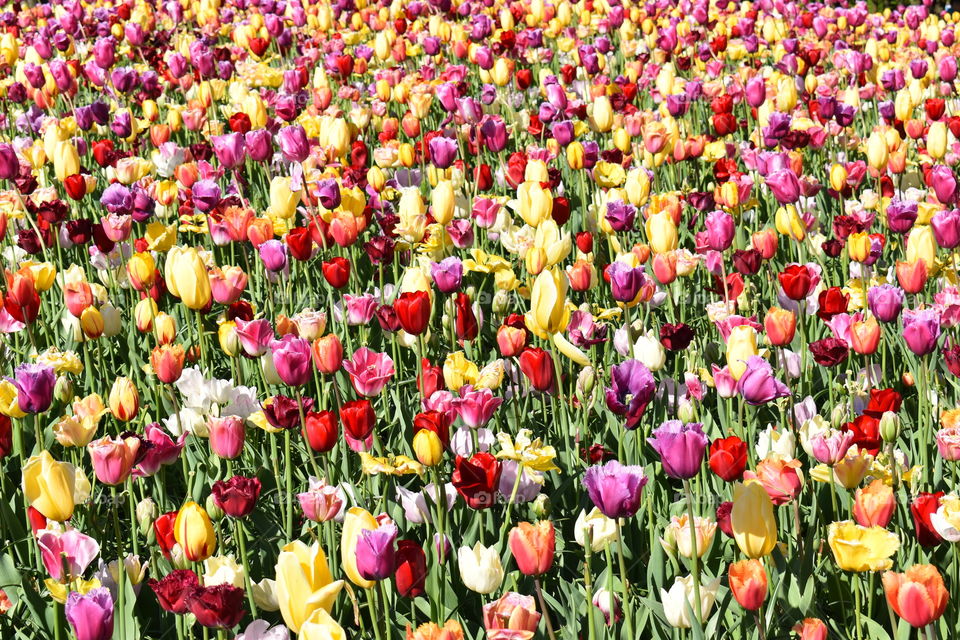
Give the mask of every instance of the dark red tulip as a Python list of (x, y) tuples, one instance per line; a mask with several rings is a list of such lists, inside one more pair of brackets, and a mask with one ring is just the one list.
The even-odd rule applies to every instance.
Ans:
[(479, 452), (468, 458), (457, 456), (454, 470), (451, 476), (451, 482), (470, 508), (475, 509), (482, 509), (492, 507), (495, 502), (501, 471), (500, 463), (492, 454), (485, 452)]
[(194, 614), (198, 623), (207, 628), (229, 629), (237, 625), (242, 619), (246, 612), (244, 606), (246, 600), (244, 590), (228, 584), (221, 584), (211, 587), (198, 587), (194, 589), (192, 594), (188, 601), (189, 611)]
[(455, 300), (456, 313), (455, 328), (456, 335), (459, 340), (466, 341), (474, 340), (478, 336), (479, 330), (478, 322), (472, 307), (470, 297), (466, 294), (462, 292), (457, 292)]
[(849, 353), (849, 347), (846, 342), (841, 339), (833, 337), (829, 337), (810, 343), (809, 348), (815, 361), (822, 366), (832, 367), (846, 360)]
[(398, 540), (395, 558), (396, 564), (394, 579), (397, 592), (403, 597), (410, 598), (415, 598), (425, 593), (425, 582), (427, 571), (426, 556), (421, 546), (413, 540)]
[(161, 607), (166, 611), (181, 615), (187, 613), (190, 609), (189, 603), (195, 590), (199, 588), (199, 579), (193, 571), (180, 569), (173, 571), (159, 580), (153, 579), (149, 580), (148, 584), (155, 594)]
[(214, 482), (211, 491), (214, 502), (224, 513), (234, 518), (241, 518), (250, 514), (253, 510), (261, 491), (261, 483), (259, 479), (240, 476), (234, 476), (227, 480)]
[(840, 287), (831, 287), (820, 292), (818, 299), (819, 307), (817, 314), (822, 320), (827, 321), (837, 315), (842, 314), (847, 312), (850, 296), (844, 293)]

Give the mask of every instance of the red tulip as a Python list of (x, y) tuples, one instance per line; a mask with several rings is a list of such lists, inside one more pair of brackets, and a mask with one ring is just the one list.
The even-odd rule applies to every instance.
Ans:
[(178, 514), (177, 510), (160, 515), (154, 522), (154, 532), (157, 543), (166, 559), (170, 557), (170, 553), (176, 543), (174, 532), (174, 523)]
[(727, 482), (733, 482), (741, 479), (747, 464), (747, 446), (738, 436), (731, 436), (727, 438), (717, 439), (712, 442), (709, 452), (709, 467), (719, 477)]
[(338, 256), (322, 263), (321, 268), (324, 277), (330, 286), (336, 289), (340, 289), (346, 286), (348, 282), (350, 274), (350, 262), (346, 258)]
[(816, 284), (811, 277), (810, 271), (805, 265), (791, 264), (786, 267), (778, 276), (779, 282), (788, 298), (797, 301), (801, 300), (811, 293)]
[(521, 371), (535, 389), (544, 393), (554, 387), (555, 379), (554, 364), (550, 353), (538, 347), (528, 347), (519, 355), (519, 362)]
[(485, 452), (479, 452), (468, 458), (457, 456), (455, 463), (455, 468), (451, 476), (451, 482), (470, 508), (475, 509), (481, 509), (488, 508), (494, 505), (501, 472), (501, 467), (498, 461), (492, 454)]
[(336, 414), (328, 410), (316, 412), (310, 412), (305, 417), (305, 428), (301, 431), (311, 449), (320, 453), (329, 452), (335, 446), (339, 433), (339, 422)]
[(475, 339), (479, 332), (479, 326), (475, 315), (471, 305), (470, 297), (462, 291), (456, 294), (455, 302), (456, 312), (455, 329), (457, 338), (462, 341), (470, 341)]
[(215, 482), (211, 489), (211, 494), (216, 505), (226, 514), (235, 518), (241, 518), (250, 514), (253, 510), (261, 490), (261, 483), (259, 479), (240, 476), (233, 476), (228, 480)]
[(431, 301), (429, 293), (425, 291), (412, 291), (401, 294), (393, 304), (401, 327), (406, 333), (413, 335), (420, 335), (425, 331), (429, 323), (431, 312)]
[(372, 447), (373, 441), (373, 430), (376, 420), (376, 416), (369, 400), (361, 399), (345, 403), (340, 409), (340, 420), (343, 425), (345, 438), (349, 446), (355, 451), (365, 451)]
[(396, 564), (394, 579), (397, 592), (403, 597), (414, 598), (425, 594), (425, 581), (427, 572), (426, 557), (422, 547), (413, 540), (398, 540), (395, 558)]
[(940, 498), (945, 494), (942, 490), (935, 493), (920, 492), (910, 505), (910, 509), (915, 525), (915, 532), (918, 542), (925, 547), (931, 547), (936, 546), (943, 542), (943, 539), (933, 526), (931, 522), (931, 515), (937, 511), (939, 507)]

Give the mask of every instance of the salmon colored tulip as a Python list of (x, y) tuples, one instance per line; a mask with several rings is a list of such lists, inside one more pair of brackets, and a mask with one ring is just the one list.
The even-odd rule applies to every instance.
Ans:
[(940, 618), (944, 614), (950, 597), (942, 577), (934, 565), (914, 565), (902, 573), (887, 571), (882, 575), (882, 582), (887, 601), (896, 613), (913, 627), (920, 628), (924, 627)]
[(522, 522), (511, 530), (509, 537), (509, 546), (518, 568), (523, 574), (531, 576), (539, 576), (549, 571), (554, 561), (555, 545), (555, 531), (552, 521), (544, 520), (534, 524), (527, 522)]

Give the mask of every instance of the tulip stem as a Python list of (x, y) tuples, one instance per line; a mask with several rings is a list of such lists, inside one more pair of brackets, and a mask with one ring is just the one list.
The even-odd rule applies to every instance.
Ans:
[[(584, 531), (585, 544), (584, 545), (585, 556), (584, 565), (584, 584), (587, 607), (587, 616), (588, 636), (589, 640), (593, 640), (595, 636), (593, 604), (592, 581), (591, 569), (592, 547), (593, 538), (592, 533), (592, 528), (588, 526)], [(613, 615), (613, 609), (611, 609), (611, 615)]]
[(542, 590), (539, 578), (534, 578), (534, 584), (538, 600), (543, 613), (543, 618), (545, 622), (550, 640), (556, 640), (550, 615), (545, 601), (543, 597)]
[(288, 541), (292, 541), (293, 531), (293, 502), (292, 481), (291, 438), (290, 429), (284, 430), (284, 474), (286, 497), (285, 532)]
[[(621, 589), (623, 602), (622, 603), (626, 625), (628, 630), (628, 637), (635, 638), (632, 607), (629, 598), (629, 586), (627, 576), (627, 571), (624, 553), (624, 546), (625, 544), (620, 519), (617, 517), (616, 521), (618, 544), (617, 543)], [(613, 609), (610, 614), (613, 615)]]
[(855, 601), (855, 624), (857, 640), (862, 640), (861, 609), (860, 577), (859, 573), (854, 572), (852, 581), (853, 585)]
[(253, 595), (252, 582), (246, 546), (245, 535), (242, 525), (239, 519), (234, 519), (234, 528), (242, 563), (244, 568), (244, 578), (248, 603), (250, 607), (250, 612), (253, 619), (258, 618), (258, 612)]
[(694, 608), (697, 618), (699, 624), (703, 624), (702, 608), (700, 590), (700, 565), (699, 546), (697, 542), (694, 505), (692, 492), (689, 480), (686, 479), (683, 481), (688, 511), (691, 542), (691, 556), (694, 596)]
[(119, 618), (119, 628), (120, 632), (119, 637), (126, 638), (125, 629), (125, 584), (126, 570), (122, 546), (122, 538), (119, 515), (119, 501), (117, 487), (111, 486), (114, 526), (117, 539), (118, 574), (117, 581), (118, 604), (117, 611), (117, 618)]

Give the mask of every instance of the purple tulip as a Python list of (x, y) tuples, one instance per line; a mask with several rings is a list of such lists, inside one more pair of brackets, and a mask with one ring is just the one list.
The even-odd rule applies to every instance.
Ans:
[(714, 210), (708, 214), (705, 221), (705, 225), (707, 233), (707, 243), (710, 248), (716, 251), (723, 251), (730, 247), (732, 243), (735, 231), (735, 223), (732, 216), (726, 212), (718, 210)]
[(214, 209), (220, 202), (222, 193), (220, 188), (213, 180), (207, 179), (196, 181), (193, 186), (191, 192), (194, 205), (200, 212), (206, 213)]
[(395, 524), (387, 523), (374, 530), (365, 530), (361, 531), (356, 544), (356, 560), (358, 573), (366, 580), (382, 580), (392, 575), (395, 569), (395, 543), (398, 536), (398, 530)]
[(551, 126), (551, 134), (563, 148), (567, 146), (575, 139), (575, 131), (572, 121), (568, 120), (564, 120), (562, 121), (554, 122)]
[(27, 413), (36, 414), (46, 411), (51, 406), (56, 379), (55, 371), (51, 366), (39, 364), (24, 364), (16, 367), (14, 383), (17, 389), (17, 402), (21, 410)]
[(287, 253), (287, 245), (280, 241), (275, 239), (270, 239), (263, 243), (259, 248), (259, 255), (267, 270), (274, 273), (280, 272), (286, 268), (288, 264)]
[(311, 377), (312, 369), (311, 349), (309, 341), (292, 334), (286, 334), (279, 340), (274, 340), (269, 344), (272, 353), (274, 365), (279, 376), (283, 382), (291, 386), (300, 386), (306, 383)]
[(881, 322), (893, 322), (898, 318), (902, 309), (904, 303), (905, 295), (902, 289), (893, 285), (886, 284), (869, 288), (867, 294), (868, 306), (875, 317)]
[(626, 466), (615, 460), (610, 460), (605, 464), (592, 466), (587, 469), (584, 475), (583, 483), (593, 504), (607, 517), (615, 519), (633, 517), (639, 509), (642, 489), (648, 481), (641, 466)]
[(129, 138), (133, 129), (132, 116), (129, 111), (122, 111), (117, 113), (109, 125), (112, 132), (119, 138)]
[(672, 420), (664, 422), (658, 429), (653, 431), (652, 437), (646, 440), (660, 456), (664, 472), (671, 477), (679, 479), (688, 479), (696, 476), (700, 469), (709, 440), (703, 432), (701, 423), (689, 423), (685, 424), (679, 420)]
[(455, 160), (458, 152), (457, 142), (451, 138), (441, 137), (435, 137), (430, 140), (428, 146), (431, 159), (434, 165), (440, 169), (445, 169), (451, 166)]
[(612, 229), (617, 232), (626, 231), (632, 231), (635, 218), (637, 211), (636, 207), (631, 204), (623, 202), (619, 200), (611, 200), (607, 202), (606, 213), (606, 219)]
[(318, 181), (317, 187), (317, 196), (320, 203), (324, 208), (331, 211), (337, 208), (341, 203), (341, 193), (339, 185), (335, 179), (331, 178)]
[(115, 54), (117, 46), (116, 40), (112, 36), (105, 38), (100, 38), (94, 43), (93, 50), (94, 61), (101, 69), (107, 69), (111, 67), (115, 60)]
[(240, 133), (231, 133), (211, 138), (213, 149), (221, 165), (229, 169), (233, 169), (243, 164), (246, 156), (244, 135)]
[(949, 83), (953, 81), (957, 77), (958, 67), (956, 59), (953, 55), (943, 55), (938, 62), (938, 71), (942, 81)]
[(438, 262), (431, 263), (431, 276), (438, 288), (442, 293), (449, 294), (459, 290), (462, 282), (463, 272), (463, 267), (462, 262), (457, 256), (450, 256), (437, 263)]
[(653, 398), (656, 391), (656, 383), (649, 369), (638, 360), (631, 359), (611, 368), (611, 387), (606, 388), (605, 395), (607, 406), (615, 414), (627, 417), (625, 428), (630, 429), (636, 428), (647, 406)]
[(752, 356), (747, 359), (745, 372), (741, 376), (738, 382), (738, 391), (749, 405), (762, 405), (781, 397), (788, 397), (790, 393), (786, 385), (774, 376), (771, 364), (761, 356)]
[(15, 178), (19, 175), (20, 165), (14, 148), (10, 144), (4, 143), (0, 145), (0, 179), (10, 180)]
[(895, 199), (891, 201), (887, 208), (887, 223), (892, 232), (903, 234), (908, 232), (913, 226), (918, 216), (918, 207), (916, 202), (907, 202)]
[(940, 247), (948, 249), (953, 249), (960, 245), (960, 210), (956, 209), (940, 210), (931, 218), (930, 222), (936, 242)]
[(498, 116), (487, 115), (483, 119), (480, 128), (484, 142), (488, 150), (493, 153), (497, 153), (505, 148), (507, 143), (507, 133), (506, 126), (502, 118)]
[(939, 312), (931, 308), (915, 310), (907, 309), (903, 311), (903, 337), (908, 347), (915, 355), (922, 356), (931, 353), (936, 349), (938, 340), (941, 332)]
[(766, 183), (777, 200), (781, 204), (790, 204), (798, 201), (800, 194), (800, 184), (797, 175), (790, 169), (780, 169), (767, 176)]
[(932, 187), (937, 198), (941, 203), (946, 204), (952, 203), (956, 199), (957, 191), (957, 183), (955, 175), (950, 167), (943, 165), (936, 165), (930, 170), (929, 177), (929, 182)]
[(119, 183), (113, 183), (107, 187), (101, 195), (100, 202), (109, 213), (119, 215), (127, 215), (132, 212), (134, 204), (134, 200), (132, 192), (125, 186)]
[(611, 291), (614, 299), (620, 302), (629, 302), (635, 300), (646, 280), (643, 267), (630, 267), (620, 261), (614, 261), (606, 270), (610, 280)]
[(278, 143), (284, 158), (291, 162), (303, 162), (309, 155), (309, 143), (305, 132), (302, 126), (298, 125), (293, 125), (282, 128), (277, 135)]
[(245, 144), (247, 152), (252, 160), (256, 162), (263, 162), (268, 160), (273, 154), (273, 142), (272, 135), (267, 129), (257, 129), (245, 133)]
[(69, 594), (65, 607), (65, 617), (73, 629), (77, 640), (108, 640), (112, 637), (114, 629), (114, 602), (109, 590), (105, 586), (90, 590), (85, 596), (75, 591)]

